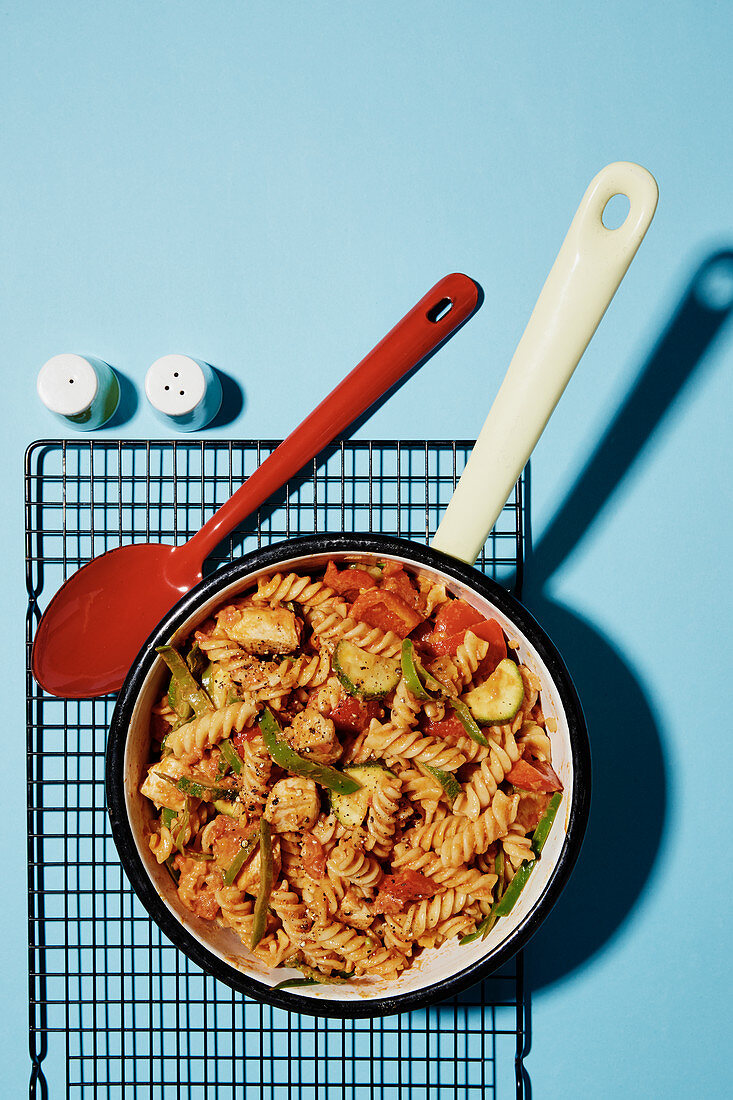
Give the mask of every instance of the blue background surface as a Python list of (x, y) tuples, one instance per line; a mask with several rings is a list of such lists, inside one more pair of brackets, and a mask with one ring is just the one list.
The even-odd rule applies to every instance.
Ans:
[(46, 358), (61, 351), (89, 352), (113, 364), (135, 389), (104, 437), (159, 437), (162, 429), (141, 393), (145, 369), (159, 355), (177, 350), (208, 361), (240, 384), (244, 401), (212, 435), (249, 438), (285, 435), (441, 275), (459, 269), (479, 280), (486, 294), (480, 313), (359, 430), (362, 437), (470, 437), (479, 429), (582, 193), (597, 169), (616, 159), (637, 160), (658, 177), (661, 203), (647, 239), (534, 454), (531, 481), (534, 550), (527, 569), (526, 601), (561, 647), (586, 704), (596, 767), (591, 825), (580, 864), (564, 897), (526, 954), (532, 1001), (532, 1048), (526, 1063), (536, 1096), (720, 1096), (729, 1088), (730, 930), (731, 881), (727, 839), (731, 586), (729, 578), (733, 241), (730, 55), (733, 7), (712, 2), (589, 3), (582, 4), (418, 3), (3, 4), (0, 8), (2, 326), (5, 392), (3, 514), (6, 838), (4, 849), (3, 1076), (11, 1096), (24, 1094), (29, 1067), (26, 1050), (23, 567), (22, 457), (30, 440), (64, 433), (35, 397), (35, 375)]

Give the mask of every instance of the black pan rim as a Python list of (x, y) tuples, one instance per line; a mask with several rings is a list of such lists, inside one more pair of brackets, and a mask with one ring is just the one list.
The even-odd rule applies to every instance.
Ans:
[[(364, 533), (327, 533), (299, 537), (264, 547), (234, 560), (204, 579), (175, 605), (144, 643), (118, 695), (108, 738), (106, 762), (106, 793), (112, 833), (124, 869), (140, 901), (167, 937), (197, 965), (235, 990), (281, 1009), (328, 1018), (343, 1019), (387, 1016), (434, 1005), (468, 989), (503, 966), (525, 945), (547, 916), (563, 890), (578, 857), (586, 829), (590, 806), (591, 757), (587, 729), (578, 695), (560, 653), (529, 611), (498, 583), (475, 568), (424, 545), (391, 535)], [(550, 880), (525, 920), (490, 954), (450, 976), (421, 989), (383, 998), (349, 1002), (322, 1000), (271, 988), (228, 965), (208, 950), (179, 922), (158, 894), (140, 858), (127, 816), (124, 791), (124, 761), (127, 730), (136, 698), (156, 657), (155, 647), (168, 640), (200, 604), (245, 575), (270, 568), (293, 558), (341, 553), (374, 554), (403, 558), (440, 572), (491, 600), (530, 640), (544, 662), (562, 698), (568, 720), (574, 776), (574, 789), (565, 840)]]

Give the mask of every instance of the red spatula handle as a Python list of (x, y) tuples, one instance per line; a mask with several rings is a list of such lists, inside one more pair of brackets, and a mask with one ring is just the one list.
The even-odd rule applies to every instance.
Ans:
[(473, 280), (459, 272), (444, 277), (431, 289), (287, 438), (189, 541), (173, 551), (171, 566), (175, 570), (199, 567), (219, 542), (356, 419), (365, 412), (398, 381), (449, 337), (478, 307), (480, 290)]

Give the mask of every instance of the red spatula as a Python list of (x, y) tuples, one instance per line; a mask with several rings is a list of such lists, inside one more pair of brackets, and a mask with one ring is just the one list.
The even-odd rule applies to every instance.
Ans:
[(278, 448), (188, 542), (181, 545), (139, 543), (114, 549), (90, 561), (63, 584), (40, 621), (33, 648), (32, 669), (37, 682), (50, 694), (73, 698), (93, 697), (118, 690), (142, 644), (166, 612), (201, 579), (202, 564), (218, 543), (404, 376), (448, 338), (478, 308), (480, 291), (476, 283), (463, 274), (451, 274), (437, 283)]

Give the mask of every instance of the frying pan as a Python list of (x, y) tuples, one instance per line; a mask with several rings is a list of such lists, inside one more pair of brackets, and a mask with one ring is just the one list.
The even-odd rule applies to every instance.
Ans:
[[(587, 822), (590, 800), (590, 751), (581, 706), (563, 660), (547, 635), (519, 601), (471, 567), (545, 424), (626, 271), (654, 215), (658, 193), (654, 178), (640, 166), (622, 162), (605, 167), (592, 181), (575, 216), (448, 509), (430, 548), (398, 538), (368, 534), (319, 534), (274, 545), (242, 557), (198, 584), (163, 620), (140, 652), (119, 696), (107, 745), (107, 795), (113, 835), (129, 878), (146, 908), (171, 940), (205, 970), (239, 991), (286, 1009), (339, 1018), (387, 1015), (434, 1003), (469, 986), (510, 958), (539, 926), (560, 893), (577, 858)], [(253, 958), (233, 933), (198, 918), (179, 903), (174, 883), (152, 855), (147, 842), (152, 807), (138, 792), (149, 762), (149, 719), (151, 708), (164, 689), (168, 670), (154, 649), (169, 640), (182, 641), (219, 606), (253, 587), (263, 573), (320, 572), (331, 558), (337, 563), (382, 561), (388, 558), (443, 584), (454, 596), (468, 600), (485, 616), (496, 618), (517, 646), (517, 656), (541, 679), (543, 712), (558, 725), (553, 735), (553, 765), (564, 785), (562, 805), (540, 859), (510, 915), (497, 923), (487, 938), (462, 947), (453, 941), (426, 952), (396, 980), (368, 979), (342, 985), (280, 990), (273, 987), (296, 972), (280, 969), (273, 972)], [(609, 198), (620, 193), (628, 196), (630, 207), (623, 225), (610, 231), (601, 219)]]

